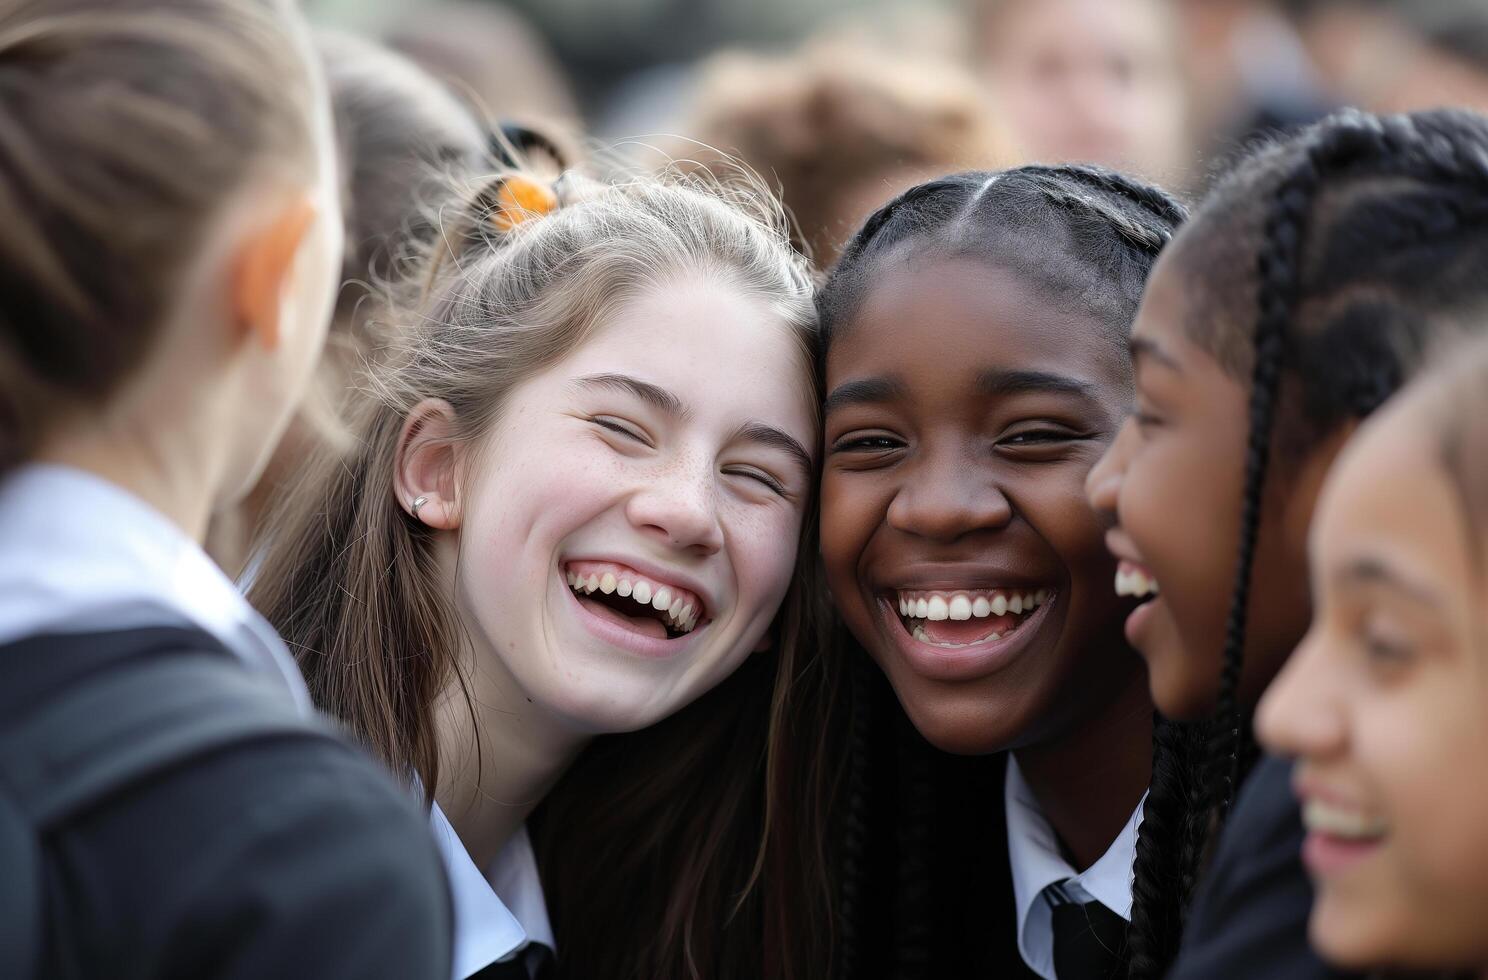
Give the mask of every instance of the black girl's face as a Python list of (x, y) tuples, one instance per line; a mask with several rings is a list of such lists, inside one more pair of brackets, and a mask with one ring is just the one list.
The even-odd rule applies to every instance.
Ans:
[[(1087, 488), (1092, 506), (1116, 522), (1106, 538), (1119, 563), (1115, 591), (1145, 600), (1128, 618), (1124, 634), (1147, 661), (1153, 701), (1168, 718), (1206, 718), (1215, 708), (1238, 548), (1249, 424), (1249, 386), (1237, 380), (1187, 333), (1191, 310), (1179, 259), (1182, 234), (1155, 265), (1133, 328), (1131, 347), (1135, 373), (1136, 409), (1090, 476)], [(1306, 629), (1310, 608), (1305, 567), (1305, 528), (1332, 450), (1327, 445), (1283, 474), (1274, 454), (1262, 507), (1250, 598), (1241, 698), (1252, 705)]]
[(826, 451), (822, 495), (822, 549), (829, 586), (847, 626), (884, 671), (917, 730), (942, 750), (974, 755), (1037, 743), (1060, 734), (1140, 680), (1141, 663), (1119, 638), (1125, 608), (1109, 587), (1115, 564), (1102, 545), (1102, 525), (1083, 497), (1084, 478), (1116, 430), (1129, 397), (1123, 355), (1107, 327), (1091, 317), (1052, 308), (1047, 297), (1005, 271), (969, 259), (884, 259), (884, 268), (857, 315), (835, 336), (827, 360)]

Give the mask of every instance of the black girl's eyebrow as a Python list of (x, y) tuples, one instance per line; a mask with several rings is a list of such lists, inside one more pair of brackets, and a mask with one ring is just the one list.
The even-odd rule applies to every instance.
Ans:
[(824, 414), (830, 414), (836, 410), (854, 405), (883, 404), (903, 396), (905, 389), (903, 382), (896, 378), (883, 376), (847, 380), (834, 389), (827, 397), (824, 404)]
[(572, 383), (577, 388), (605, 388), (630, 394), (656, 408), (668, 416), (684, 420), (691, 416), (691, 412), (675, 394), (656, 385), (628, 375), (605, 373), (576, 378)]
[(1351, 560), (1336, 572), (1335, 578), (1341, 583), (1360, 585), (1370, 585), (1387, 588), (1391, 591), (1403, 594), (1417, 603), (1438, 610), (1442, 605), (1437, 595), (1427, 587), (1399, 574), (1381, 559), (1370, 555)]
[(1049, 372), (1021, 370), (996, 369), (980, 373), (977, 378), (977, 388), (983, 395), (1004, 396), (1028, 393), (1047, 393), (1071, 395), (1099, 405), (1096, 388), (1093, 384), (1070, 377)]
[(1144, 337), (1132, 337), (1128, 343), (1128, 347), (1131, 359), (1134, 365), (1146, 357), (1175, 372), (1182, 373), (1182, 369), (1176, 360), (1154, 340)]
[(751, 442), (780, 450), (791, 456), (801, 469), (804, 475), (809, 477), (814, 471), (814, 458), (800, 442), (784, 431), (760, 421), (751, 421), (740, 426), (729, 441), (744, 441)]

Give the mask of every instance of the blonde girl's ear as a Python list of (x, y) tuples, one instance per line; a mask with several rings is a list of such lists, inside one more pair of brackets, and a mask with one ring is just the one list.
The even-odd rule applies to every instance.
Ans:
[(234, 267), (233, 294), (234, 313), (247, 339), (270, 351), (277, 349), (281, 340), (281, 317), (286, 297), (291, 287), (296, 259), (317, 216), (317, 208), (308, 194), (295, 195), (270, 224), (249, 236), (239, 249)]
[(449, 403), (438, 399), (426, 399), (415, 406), (405, 419), (400, 433), (394, 470), (394, 492), (401, 508), (414, 520), (437, 530), (454, 530), (460, 526), (458, 499), (458, 447), (455, 411)]

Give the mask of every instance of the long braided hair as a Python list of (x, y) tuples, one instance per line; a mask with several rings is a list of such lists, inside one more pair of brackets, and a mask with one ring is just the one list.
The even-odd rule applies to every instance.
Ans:
[[(914, 186), (873, 214), (847, 245), (818, 295), (824, 349), (817, 362), (825, 370), (827, 349), (865, 300), (883, 258), (906, 247), (948, 256), (970, 256), (1028, 278), (1055, 301), (1088, 312), (1110, 328), (1122, 351), (1146, 280), (1157, 256), (1187, 217), (1184, 206), (1159, 189), (1100, 167), (1073, 166), (1026, 166), (1007, 171), (958, 173)], [(919, 744), (905, 745), (902, 738), (889, 759), (869, 761), (882, 730), (876, 687), (860, 676), (872, 666), (852, 663), (846, 673), (856, 680), (842, 686), (855, 699), (846, 747), (848, 775), (841, 815), (839, 975), (929, 976), (932, 967), (928, 915), (931, 869), (928, 854), (938, 814), (936, 781), (946, 767), (926, 764)], [(882, 766), (893, 766), (900, 784), (892, 848), (899, 866), (891, 878), (897, 906), (893, 914), (892, 968), (871, 959), (863, 950), (877, 921), (864, 886), (869, 877), (871, 834), (870, 777)]]
[[(1432, 336), (1457, 324), (1467, 327), (1488, 300), (1488, 283), (1480, 273), (1488, 254), (1488, 120), (1471, 112), (1443, 110), (1383, 118), (1349, 110), (1285, 142), (1258, 150), (1217, 186), (1187, 229), (1173, 259), (1191, 274), (1189, 335), (1231, 374), (1249, 384), (1249, 421), (1238, 546), (1214, 716), (1207, 724), (1169, 727), (1158, 735), (1153, 786), (1139, 834), (1131, 939), (1133, 980), (1161, 977), (1173, 961), (1195, 882), (1256, 753), (1241, 689), (1251, 584), (1268, 476), (1276, 459), (1289, 466), (1347, 423), (1368, 415), (1396, 391), (1416, 366)], [(1202, 774), (1177, 797), (1158, 794), (1158, 773), (1195, 773)], [(1235, 277), (1232, 269), (1253, 269), (1251, 276)]]

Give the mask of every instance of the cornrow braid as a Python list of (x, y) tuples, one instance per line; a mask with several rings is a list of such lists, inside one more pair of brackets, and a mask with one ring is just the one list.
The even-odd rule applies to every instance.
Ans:
[(976, 171), (954, 174), (914, 186), (876, 211), (846, 245), (818, 295), (824, 351), (839, 328), (849, 320), (871, 285), (878, 260), (907, 244), (980, 257), (1031, 279), (1061, 300), (1096, 307), (1091, 311), (1123, 335), (1129, 331), (1145, 278), (1158, 252), (1168, 243), (1188, 213), (1181, 203), (1158, 189), (1096, 166), (1032, 166), (996, 172)]

